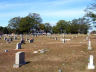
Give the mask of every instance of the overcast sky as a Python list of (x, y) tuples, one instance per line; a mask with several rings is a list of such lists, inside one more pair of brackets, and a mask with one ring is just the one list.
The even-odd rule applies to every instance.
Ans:
[(56, 25), (56, 24), (59, 20), (63, 20), (70, 21), (74, 19), (77, 19), (84, 16), (85, 12), (84, 11), (85, 7), (86, 9), (88, 5), (90, 6), (93, 1), (91, 0), (0, 0), (0, 26), (3, 26), (4, 27), (8, 25), (8, 22), (11, 18), (21, 16), (19, 17), (24, 17), (28, 15), (30, 13), (36, 13), (40, 14), (41, 17), (43, 21), (43, 23), (46, 23), (47, 22), (51, 24), (51, 26)]

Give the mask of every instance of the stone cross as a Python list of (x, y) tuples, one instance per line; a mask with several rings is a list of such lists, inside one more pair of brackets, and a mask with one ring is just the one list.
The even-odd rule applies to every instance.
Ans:
[(95, 67), (93, 63), (93, 55), (90, 55), (90, 57), (88, 65), (88, 69), (95, 69)]
[(17, 52), (15, 55), (15, 65), (14, 63), (13, 68), (18, 68), (23, 65), (26, 64), (25, 57), (25, 52)]

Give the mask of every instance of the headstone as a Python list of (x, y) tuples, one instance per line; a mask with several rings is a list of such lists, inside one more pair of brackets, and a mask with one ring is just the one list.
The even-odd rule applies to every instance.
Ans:
[(54, 39), (57, 40), (57, 38)]
[(58, 72), (62, 72), (61, 68), (60, 70), (59, 68)]
[(25, 44), (25, 41), (23, 37), (20, 42), (22, 43), (20, 44)]
[(45, 53), (45, 51), (40, 51), (40, 53)]
[(14, 41), (13, 40), (11, 36), (10, 41)]
[(38, 51), (34, 51), (33, 53), (38, 53)]
[(51, 37), (50, 38), (51, 40)]
[(25, 52), (17, 52), (15, 55), (15, 65), (14, 63), (13, 68), (18, 68), (23, 65), (26, 64), (25, 57)]
[(34, 36), (37, 37), (37, 34)]
[(17, 43), (16, 48), (17, 49), (21, 49), (21, 43)]
[(86, 37), (86, 40), (88, 40), (88, 37)]
[(63, 39), (63, 43), (65, 43), (65, 39)]
[(26, 41), (30, 40), (28, 39), (27, 37)]
[(95, 65), (93, 63), (93, 55), (90, 55), (88, 66), (88, 69), (95, 69)]
[(15, 35), (14, 39), (16, 40), (17, 38)]
[(91, 42), (89, 38), (88, 45), (88, 50), (91, 50), (92, 49), (91, 44)]
[(73, 35), (72, 38), (73, 40)]
[(34, 39), (32, 38), (33, 39), (29, 40), (29, 43), (32, 43)]
[(8, 52), (8, 50), (5, 50), (5, 52)]
[(4, 38), (5, 41), (7, 38)]

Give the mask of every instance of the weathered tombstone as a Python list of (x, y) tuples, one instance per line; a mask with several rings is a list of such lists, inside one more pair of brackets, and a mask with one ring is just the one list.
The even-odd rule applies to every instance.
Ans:
[(60, 70), (59, 68), (58, 72), (62, 72), (61, 68)]
[(85, 39), (84, 40), (85, 42)]
[(16, 40), (17, 38), (15, 35), (14, 39)]
[(57, 40), (57, 38), (54, 39)]
[(86, 37), (86, 40), (88, 40), (88, 37)]
[(5, 41), (7, 38), (4, 38)]
[(5, 50), (5, 52), (8, 52), (8, 50)]
[(18, 68), (23, 65), (26, 64), (25, 57), (25, 52), (17, 52), (15, 55), (15, 65), (14, 63), (13, 68)]
[(21, 49), (21, 43), (17, 43), (16, 48), (17, 49)]
[(50, 38), (51, 40), (51, 37)]
[(45, 53), (47, 51), (40, 51), (40, 53)]
[(63, 39), (63, 43), (65, 43), (65, 39)]
[(34, 36), (37, 37), (37, 34)]
[(25, 42), (24, 38), (21, 38), (21, 39), (20, 43), (23, 44), (25, 44)]
[(11, 36), (10, 41), (14, 41), (13, 40)]
[(88, 45), (88, 50), (91, 50), (92, 49), (91, 44), (91, 42), (89, 38)]
[(77, 39), (77, 34), (76, 37)]
[(38, 51), (34, 51), (33, 53), (38, 53)]
[(93, 55), (90, 55), (88, 66), (88, 69), (95, 69), (95, 65), (93, 63)]
[(34, 39), (32, 38), (33, 39), (29, 40), (29, 43), (32, 43)]
[(73, 35), (72, 38), (73, 40)]
[(28, 39), (27, 37), (26, 41), (30, 40)]

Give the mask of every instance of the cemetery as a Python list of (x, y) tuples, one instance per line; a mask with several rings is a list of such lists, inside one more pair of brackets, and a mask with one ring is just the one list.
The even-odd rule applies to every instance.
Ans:
[[(64, 39), (63, 34), (52, 34), (51, 36), (45, 35), (40, 35), (36, 37), (31, 35), (26, 36), (26, 35), (22, 35), (11, 36), (10, 34), (10, 37), (6, 35), (2, 35), (1, 39), (0, 40), (0, 72), (34, 72), (96, 72), (95, 63), (96, 65), (96, 44), (95, 46), (96, 40), (96, 36), (94, 34), (90, 34), (88, 38), (87, 36), (89, 35), (85, 34), (66, 34)], [(22, 39), (24, 40), (25, 44), (21, 44), (20, 42)], [(6, 39), (10, 39), (12, 36), (12, 40), (6, 41)], [(10, 43), (5, 43), (8, 42)], [(23, 38), (21, 37), (23, 36)], [(15, 40), (14, 38), (15, 36)]]

